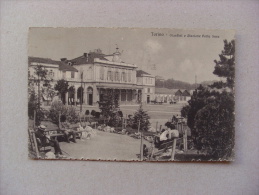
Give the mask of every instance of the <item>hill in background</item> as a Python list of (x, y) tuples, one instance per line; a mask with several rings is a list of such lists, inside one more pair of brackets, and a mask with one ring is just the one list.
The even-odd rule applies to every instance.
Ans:
[(160, 76), (156, 76), (155, 86), (160, 88), (177, 89), (181, 89), (194, 90), (195, 88), (201, 84), (201, 85), (206, 86), (213, 84), (213, 83), (217, 81), (214, 80), (210, 81), (205, 81), (195, 84), (191, 84), (187, 82), (171, 79), (163, 80)]

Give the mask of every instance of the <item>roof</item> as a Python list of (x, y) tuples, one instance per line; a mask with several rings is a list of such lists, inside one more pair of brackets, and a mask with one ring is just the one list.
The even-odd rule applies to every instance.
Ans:
[(78, 70), (72, 66), (66, 65), (66, 64), (61, 62), (59, 66), (59, 70), (65, 71), (78, 72)]
[(90, 52), (86, 55), (83, 55), (73, 59), (69, 60), (69, 61), (73, 63), (73, 65), (91, 64), (94, 62), (94, 58), (99, 58), (99, 59), (108, 61), (109, 60), (105, 58), (105, 54), (94, 52)]
[(75, 68), (66, 64), (65, 62), (60, 61), (56, 61), (49, 58), (31, 57), (28, 57), (28, 60), (29, 64), (34, 63), (32, 62), (39, 63), (50, 64), (59, 65), (59, 70), (66, 71), (70, 71), (77, 72), (79, 71)]
[(186, 90), (185, 89), (182, 93), (183, 96), (191, 96), (190, 92)]
[(189, 91), (184, 89), (176, 89), (160, 88), (156, 87), (155, 89), (155, 93), (158, 94), (165, 94), (178, 95), (189, 96), (191, 95)]
[(141, 77), (143, 74), (150, 75), (150, 74), (142, 70), (137, 70), (136, 72), (136, 76), (139, 77)]
[(176, 95), (182, 95), (182, 91), (180, 89), (176, 91), (175, 94)]

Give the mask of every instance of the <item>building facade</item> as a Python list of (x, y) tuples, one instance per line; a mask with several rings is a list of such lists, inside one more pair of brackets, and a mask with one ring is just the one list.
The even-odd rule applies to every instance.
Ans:
[(101, 101), (105, 93), (109, 90), (115, 90), (119, 95), (119, 100), (120, 104), (134, 104), (142, 102), (145, 103), (149, 103), (152, 98), (154, 98), (155, 90), (155, 80), (153, 76), (143, 71), (137, 70), (137, 65), (125, 63), (121, 59), (121, 54), (118, 50), (111, 55), (102, 54), (101, 50), (96, 50), (93, 52), (85, 53), (81, 56), (70, 60), (63, 58), (59, 61), (55, 61), (50, 59), (36, 58), (29, 57), (29, 69), (32, 75), (33, 73), (33, 67), (40, 65), (44, 66), (48, 71), (54, 73), (52, 84), (54, 86), (58, 80), (63, 79), (67, 81), (69, 85), (68, 93), (65, 94), (65, 104), (71, 104), (76, 102), (88, 105), (94, 105), (100, 101)]

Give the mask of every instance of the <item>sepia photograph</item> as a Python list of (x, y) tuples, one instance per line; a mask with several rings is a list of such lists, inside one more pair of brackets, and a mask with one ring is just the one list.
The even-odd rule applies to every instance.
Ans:
[(92, 28), (88, 27), (72, 28), (30, 27), (28, 37), (28, 155), (30, 159), (73, 160), (132, 161), (168, 162), (177, 161), (234, 161), (235, 129), (235, 30), (229, 30), (141, 28)]

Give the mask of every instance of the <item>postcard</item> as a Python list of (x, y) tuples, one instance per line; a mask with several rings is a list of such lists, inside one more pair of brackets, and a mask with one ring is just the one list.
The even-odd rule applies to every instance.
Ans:
[(234, 161), (235, 130), (234, 124), (235, 120), (235, 30), (181, 29), (141, 28), (91, 28), (87, 27), (70, 28), (30, 27), (28, 38), (28, 154), (30, 159), (128, 161), (169, 161)]

